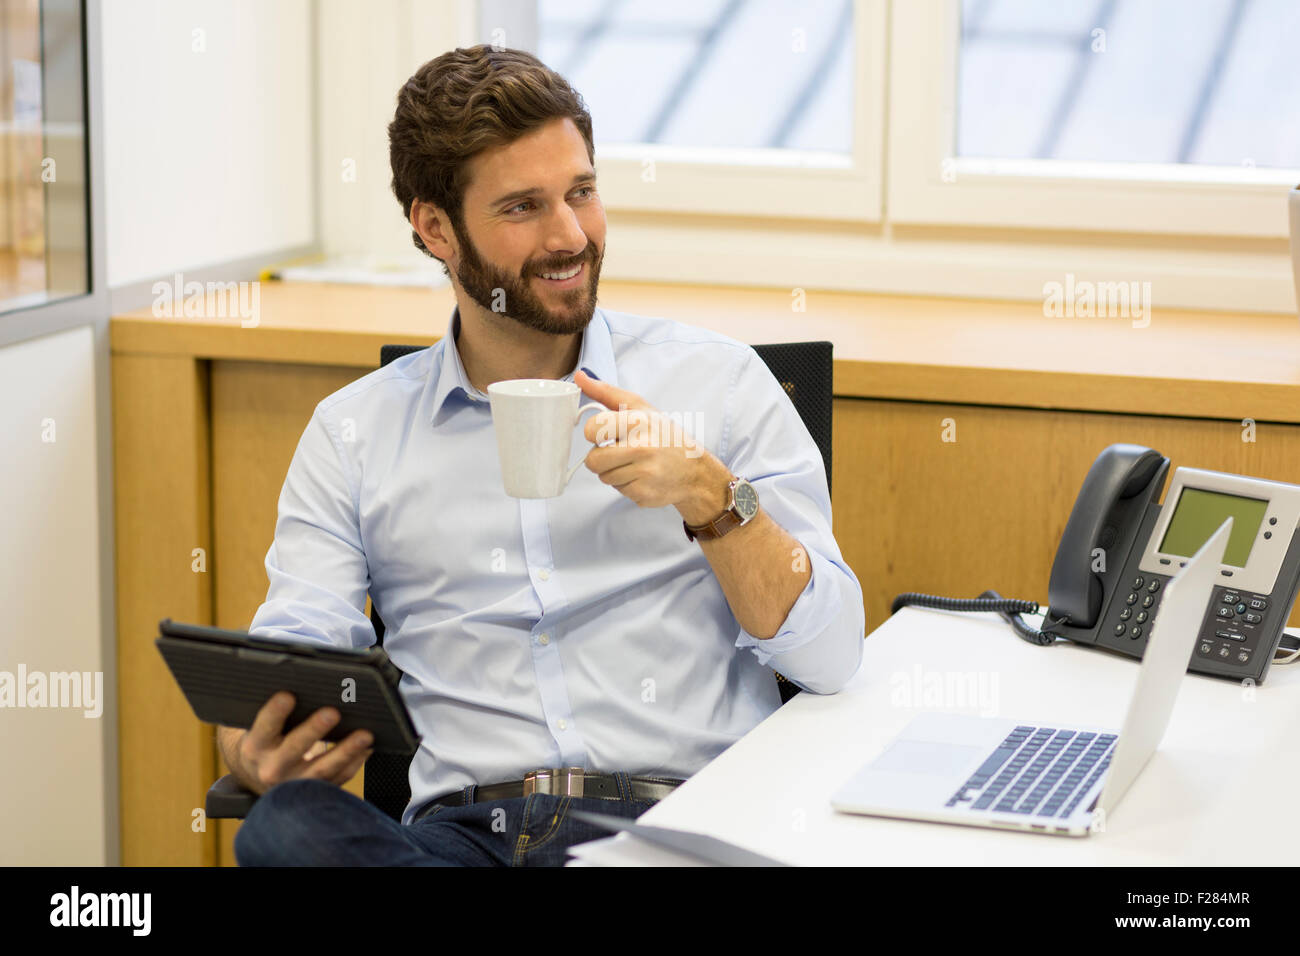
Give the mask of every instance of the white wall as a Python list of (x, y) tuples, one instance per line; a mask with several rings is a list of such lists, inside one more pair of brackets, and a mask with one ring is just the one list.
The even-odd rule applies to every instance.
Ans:
[(314, 240), (313, 151), (312, 3), (305, 0), (110, 0), (103, 6), (103, 72), (108, 284), (113, 287), (307, 244)]
[[(95, 293), (66, 305), (0, 317), (0, 497), (5, 503), (0, 546), (0, 599), (6, 611), (0, 630), (0, 672), (103, 672), (104, 713), (87, 719), (82, 709), (16, 708), (0, 710), (0, 766), (8, 771), (0, 788), (0, 865), (108, 865), (117, 864), (116, 680), (111, 611), (111, 552), (101, 552), (100, 528), (111, 529), (107, 335), (108, 290), (185, 272), (210, 271), (315, 243), (315, 0), (94, 0), (89, 14), (102, 39), (89, 51), (91, 100), (102, 103), (102, 116), (94, 126), (95, 150), (103, 146), (103, 170), (92, 183), (93, 201), (106, 206), (95, 222), (96, 241), (103, 230), (105, 250), (95, 257)], [(50, 420), (55, 441), (44, 441)]]
[[(476, 4), (470, 0), (319, 0), (319, 161), (321, 243), (330, 255), (375, 255), (427, 265), (429, 258), (414, 248), (401, 208), (391, 190), (387, 127), (393, 118), (398, 91), (420, 65), (453, 48), (475, 44)], [(355, 179), (344, 178), (345, 162), (351, 160)]]
[[(105, 672), (100, 617), (100, 589), (97, 451), (93, 329), (85, 326), (0, 348), (0, 495), (4, 505), (4, 532), (0, 539), (0, 600), (5, 608), (0, 670), (17, 676), (20, 666), (32, 672)], [(0, 762), (5, 777), (0, 796), (0, 865), (106, 865), (106, 805), (116, 799), (105, 791), (106, 742), (114, 733), (115, 708), (105, 706), (99, 718), (87, 718), (81, 708), (7, 708), (1, 709)], [(116, 692), (109, 675), (103, 676), (101, 705)]]

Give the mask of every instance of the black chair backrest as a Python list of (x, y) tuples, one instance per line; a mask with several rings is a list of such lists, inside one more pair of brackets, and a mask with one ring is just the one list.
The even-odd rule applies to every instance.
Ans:
[[(787, 393), (823, 457), (829, 494), (832, 468), (833, 347), (830, 341), (816, 341), (758, 345), (753, 347)], [(375, 753), (366, 761), (363, 787), (366, 800), (398, 820), (410, 799), (409, 780), (409, 759), (399, 755)], [(380, 367), (427, 346), (389, 344), (381, 346)], [(777, 673), (778, 686), (783, 704), (800, 691), (797, 685)], [(372, 601), (371, 616), (378, 645), (382, 646), (386, 626)]]
[(832, 459), (833, 369), (832, 343), (827, 341), (755, 345), (754, 349), (786, 391), (800, 417), (820, 451), (823, 459), (829, 495), (831, 487)]

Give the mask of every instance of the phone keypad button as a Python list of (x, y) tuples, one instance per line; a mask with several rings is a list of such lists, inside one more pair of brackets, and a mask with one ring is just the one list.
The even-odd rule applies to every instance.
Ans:
[(1129, 630), (1129, 638), (1135, 640), (1142, 636), (1143, 630), (1140, 626), (1134, 625)]
[(1207, 642), (1202, 642), (1199, 648), (1200, 653), (1205, 655), (1209, 655), (1212, 651), (1212, 645)]
[(1244, 616), (1244, 620), (1249, 624), (1258, 624), (1262, 622), (1262, 615), (1247, 612)]
[(1135, 591), (1143, 587), (1144, 583), (1144, 577), (1138, 576), (1134, 578), (1134, 582), (1132, 586)]
[(1243, 663), (1247, 663), (1250, 658), (1249, 652), (1243, 650), (1238, 653), (1237, 658), (1239, 662)]
[(1124, 635), (1126, 632), (1126, 626), (1123, 624), (1117, 624), (1114, 630), (1115, 636), (1119, 637)]
[(1154, 603), (1156, 598), (1149, 594), (1143, 598), (1142, 605), (1145, 608), (1150, 608)]
[(1129, 620), (1132, 615), (1132, 611), (1130, 607), (1126, 607), (1119, 613), (1119, 618), (1121, 621), (1125, 621)]
[(1230, 648), (1225, 645), (1220, 647), (1219, 652), (1219, 656), (1223, 658), (1229, 657), (1230, 653)]
[(1138, 612), (1135, 619), (1138, 624), (1142, 624), (1146, 622), (1149, 616), (1146, 610)]
[(1251, 610), (1261, 611), (1267, 608), (1266, 600), (1259, 598), (1254, 598), (1248, 603)]
[(1132, 605), (1136, 603), (1138, 599), (1136, 592), (1131, 592), (1126, 599), (1126, 604)]
[(1247, 609), (1244, 603), (1239, 602), (1235, 607), (1236, 613), (1240, 615), (1245, 614)]
[(1160, 587), (1160, 582), (1158, 579), (1154, 579), (1148, 584), (1147, 589), (1148, 593), (1154, 593), (1158, 591)]
[(1217, 611), (1217, 616), (1220, 618), (1229, 618), (1233, 617), (1234, 612), (1232, 607), (1228, 607), (1220, 607)]
[(1222, 603), (1232, 605), (1240, 602), (1239, 594), (1228, 592), (1222, 596)]

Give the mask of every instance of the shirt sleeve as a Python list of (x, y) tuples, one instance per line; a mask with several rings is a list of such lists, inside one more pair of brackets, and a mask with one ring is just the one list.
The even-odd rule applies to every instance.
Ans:
[(761, 509), (798, 541), (801, 549), (791, 556), (792, 563), (804, 560), (812, 575), (775, 636), (760, 640), (741, 628), (734, 646), (751, 650), (763, 664), (768, 664), (806, 691), (825, 694), (839, 691), (855, 673), (862, 658), (865, 617), (862, 589), (854, 573), (844, 561), (832, 532), (831, 507), (822, 455), (786, 393), (760, 356), (751, 347), (736, 369), (728, 402), (728, 417), (720, 458), (735, 476), (748, 479), (756, 489)]
[(257, 611), (248, 630), (259, 636), (360, 648), (374, 644), (375, 631), (364, 611), (370, 580), (359, 528), (356, 484), (345, 469), (345, 456), (337, 434), (318, 405), (292, 457), (279, 500), (275, 536), (264, 560), (269, 584), (266, 600)]

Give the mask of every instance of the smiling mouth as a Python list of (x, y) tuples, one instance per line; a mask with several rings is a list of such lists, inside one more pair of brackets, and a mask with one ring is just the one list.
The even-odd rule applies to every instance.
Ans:
[(586, 263), (582, 262), (563, 270), (536, 274), (536, 278), (548, 285), (558, 288), (568, 288), (578, 285), (585, 276)]
[(582, 271), (582, 262), (561, 272), (545, 272), (541, 273), (542, 278), (550, 278), (550, 280), (554, 280), (562, 282), (568, 278), (572, 278)]

